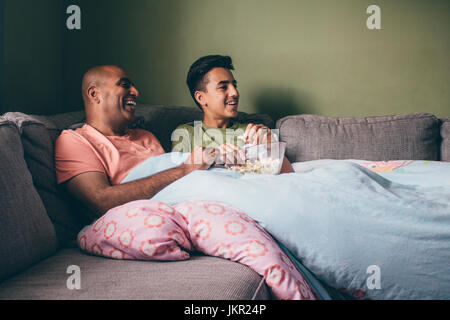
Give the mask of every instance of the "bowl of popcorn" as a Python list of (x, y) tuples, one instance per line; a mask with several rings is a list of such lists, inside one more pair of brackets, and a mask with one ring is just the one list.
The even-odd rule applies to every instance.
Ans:
[(234, 165), (226, 165), (227, 169), (243, 174), (249, 173), (266, 174), (271, 174), (276, 175), (280, 173), (285, 153), (286, 143), (282, 142), (273, 142), (275, 143), (270, 143), (250, 146), (250, 145), (243, 146), (245, 157), (242, 162)]

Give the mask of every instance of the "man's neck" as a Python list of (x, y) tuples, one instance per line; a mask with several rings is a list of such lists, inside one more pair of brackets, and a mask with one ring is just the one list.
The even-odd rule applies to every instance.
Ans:
[(87, 121), (88, 126), (89, 125), (101, 133), (106, 136), (122, 136), (126, 134), (126, 127), (124, 128), (114, 128), (110, 126), (105, 125), (105, 124), (93, 121)]
[(230, 119), (218, 119), (210, 118), (205, 115), (203, 121), (204, 124), (209, 127), (216, 128), (220, 128), (225, 129), (223, 128), (228, 128), (230, 124)]

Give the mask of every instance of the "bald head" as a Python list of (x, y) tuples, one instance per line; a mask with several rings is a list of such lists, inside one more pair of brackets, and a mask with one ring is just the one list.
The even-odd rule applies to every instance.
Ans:
[(82, 81), (82, 95), (86, 106), (89, 105), (89, 88), (95, 87), (98, 88), (102, 88), (105, 82), (113, 76), (116, 72), (124, 72), (122, 68), (114, 65), (107, 65), (103, 66), (97, 66), (90, 69), (84, 74)]

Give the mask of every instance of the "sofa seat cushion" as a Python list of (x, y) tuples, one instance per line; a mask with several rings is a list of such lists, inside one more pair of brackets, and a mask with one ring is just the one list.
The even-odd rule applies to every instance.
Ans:
[(56, 251), (58, 243), (54, 228), (47, 214), (45, 207), (33, 185), (33, 181), (24, 158), (23, 148), (18, 130), (15, 124), (0, 117), (0, 161), (1, 165), (0, 184), (0, 260), (0, 281), (16, 273), (45, 258)]
[(441, 142), (441, 146), (440, 155), (441, 159), (439, 160), (443, 161), (450, 162), (450, 116), (449, 118), (441, 119), (441, 125), (440, 132), (442, 141)]
[[(36, 265), (19, 275), (0, 283), (0, 299), (116, 299), (125, 300), (129, 299), (188, 300), (229, 300), (270, 299), (270, 294), (261, 277), (255, 272), (246, 266), (220, 258), (193, 254), (189, 260), (170, 262), (142, 261), (130, 260), (117, 260), (83, 254), (78, 248), (66, 248), (59, 251), (53, 256)], [(80, 289), (68, 289), (67, 284), (68, 278), (75, 276), (72, 271), (67, 274), (67, 268), (72, 265), (78, 266), (80, 271)]]
[(276, 126), (279, 131), (281, 141), (287, 142), (286, 155), (291, 162), (307, 161), (322, 159), (358, 159), (378, 161), (400, 160), (438, 160), (439, 148), (439, 120), (432, 114), (420, 113), (415, 114), (358, 118), (336, 118), (313, 115), (301, 115), (289, 116), (278, 120)]

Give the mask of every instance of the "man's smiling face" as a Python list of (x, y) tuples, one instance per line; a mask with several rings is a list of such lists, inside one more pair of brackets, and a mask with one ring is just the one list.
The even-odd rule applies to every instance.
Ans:
[(225, 68), (212, 68), (205, 76), (203, 80), (206, 84), (205, 91), (197, 91), (197, 98), (205, 113), (209, 118), (220, 119), (228, 119), (236, 117), (238, 114), (239, 93), (237, 89), (237, 83), (232, 74), (231, 71)]
[(138, 91), (134, 86), (134, 84), (125, 71), (118, 67), (112, 69), (110, 75), (101, 88), (103, 101), (108, 110), (110, 120), (114, 123), (124, 121), (131, 123), (134, 119), (136, 100), (139, 95)]

